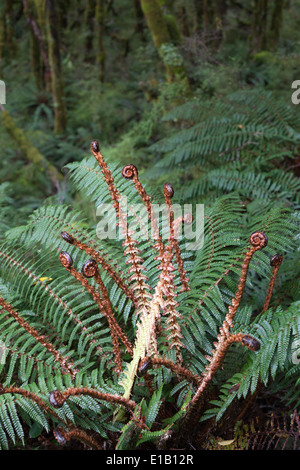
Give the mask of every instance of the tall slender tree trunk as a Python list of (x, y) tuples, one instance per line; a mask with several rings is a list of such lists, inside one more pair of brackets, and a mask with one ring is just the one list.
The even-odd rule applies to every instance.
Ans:
[(48, 91), (50, 88), (50, 83), (51, 77), (50, 68), (46, 46), (44, 36), (41, 29), (38, 24), (38, 21), (33, 2), (29, 0), (23, 0), (23, 9), (29, 25), (31, 34), (30, 38), (31, 44), (31, 58), (33, 74), (37, 85), (38, 89), (42, 89), (46, 88)]
[(97, 0), (96, 7), (96, 12), (97, 30), (98, 28), (97, 35), (97, 59), (99, 79), (101, 83), (104, 81), (105, 71), (105, 53), (103, 41), (104, 31), (104, 21), (105, 15), (104, 0)]
[[(4, 8), (6, 31), (5, 35), (6, 39), (6, 47), (11, 57), (15, 57), (17, 52), (17, 44), (15, 36), (14, 25), (14, 13), (13, 9), (14, 5), (14, 0), (5, 0), (5, 6)], [(4, 0), (2, 0), (3, 3)]]
[(267, 49), (267, 27), (268, 5), (268, 0), (254, 0), (254, 10), (252, 26), (252, 36), (250, 44), (251, 44), (251, 53), (254, 54), (259, 51)]
[(54, 131), (57, 135), (65, 132), (67, 123), (66, 107), (65, 103), (64, 86), (61, 67), (60, 46), (60, 38), (58, 26), (58, 18), (56, 10), (56, 4), (55, 0), (46, 0), (47, 30), (48, 50), (51, 75), (51, 85), (54, 108)]
[(179, 52), (177, 47), (172, 43), (166, 22), (159, 4), (156, 0), (141, 0), (141, 5), (145, 18), (153, 39), (153, 41), (164, 63), (166, 71), (167, 79), (170, 83), (175, 80), (180, 81), (185, 85), (186, 91), (189, 91), (189, 85), (182, 56)]
[(270, 31), (270, 42), (273, 49), (277, 48), (280, 36), (280, 31), (282, 24), (284, 3), (284, 0), (275, 0), (273, 9), (272, 13)]
[(0, 8), (0, 80), (2, 77), (2, 73), (4, 57), (5, 49), (5, 29), (4, 16), (3, 5), (1, 5)]
[(85, 58), (88, 62), (89, 61), (93, 58), (94, 54), (93, 49), (94, 27), (95, 10), (96, 6), (95, 0), (87, 0), (86, 5), (84, 16), (84, 28), (86, 36), (85, 39)]

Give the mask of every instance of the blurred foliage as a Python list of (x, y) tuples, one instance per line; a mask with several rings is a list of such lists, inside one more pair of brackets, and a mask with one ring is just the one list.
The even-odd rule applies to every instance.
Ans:
[[(3, 239), (9, 229), (25, 224), (30, 213), (45, 203), (70, 205), (85, 212), (93, 226), (95, 214), (88, 199), (78, 191), (68, 177), (67, 164), (83, 160), (89, 152), (89, 142), (93, 139), (99, 140), (103, 152), (113, 164), (135, 164), (144, 182), (158, 191), (167, 180), (173, 183), (177, 198), (213, 206), (224, 195), (233, 195), (246, 207), (249, 227), (260, 212), (267, 214), (271, 207), (289, 207), (295, 214), (299, 211), (300, 139), (299, 108), (291, 103), (292, 81), (299, 80), (300, 30), (300, 0), (265, 2), (258, 0), (216, 0), (209, 2), (194, 0), (156, 0), (167, 40), (158, 46), (148, 18), (139, 0), (66, 0), (47, 0), (46, 4), (56, 8), (58, 22), (51, 25), (42, 1), (2, 0), (0, 7), (0, 79), (5, 81), (7, 93), (6, 105), (0, 107), (0, 234)], [(64, 132), (55, 132), (56, 109), (54, 89), (49, 84), (42, 48), (50, 56), (49, 23), (59, 41), (58, 70), (50, 71), (60, 83), (67, 112), (67, 123)], [(20, 135), (30, 143), (30, 152), (26, 153), (2, 119), (8, 111)], [(288, 261), (289, 280), (294, 278), (295, 290), (299, 288), (299, 263)], [(169, 71), (173, 68), (181, 68), (189, 86), (181, 77)], [(61, 177), (51, 177), (49, 170), (52, 166)], [(34, 154), (41, 155), (42, 165), (35, 163)], [(35, 24), (41, 35), (36, 34)]]

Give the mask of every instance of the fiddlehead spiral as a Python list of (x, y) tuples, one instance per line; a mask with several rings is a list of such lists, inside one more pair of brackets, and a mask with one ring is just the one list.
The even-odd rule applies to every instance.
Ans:
[(65, 253), (64, 251), (59, 254), (59, 258), (62, 265), (64, 267), (67, 269), (69, 269), (71, 268), (73, 264), (73, 260), (71, 256), (66, 251)]
[(249, 241), (253, 247), (256, 247), (260, 249), (265, 248), (263, 247), (267, 246), (268, 240), (267, 236), (262, 232), (260, 231), (256, 231), (251, 234), (249, 238)]
[(127, 179), (131, 179), (139, 177), (138, 176), (138, 171), (136, 167), (132, 164), (127, 164), (129, 165), (124, 166), (122, 170), (122, 176)]
[(93, 259), (88, 259), (84, 264), (82, 268), (82, 274), (87, 278), (91, 278), (95, 276), (98, 271), (98, 267), (97, 262)]

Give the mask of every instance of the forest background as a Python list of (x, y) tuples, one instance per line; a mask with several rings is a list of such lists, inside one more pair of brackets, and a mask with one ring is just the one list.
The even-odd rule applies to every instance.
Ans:
[[(235, 91), (246, 98), (250, 91), (262, 92), (269, 112), (282, 106), (291, 108), (292, 116), (289, 125), (296, 130), (299, 123), (299, 108), (292, 101), (292, 83), (299, 79), (300, 1), (208, 1), (92, 0), (36, 1), (2, 0), (0, 10), (0, 76), (6, 87), (6, 105), (1, 107), (0, 149), (1, 155), (1, 195), (3, 204), (12, 208), (0, 222), (9, 228), (20, 223), (49, 196), (61, 203), (72, 201), (74, 195), (63, 168), (67, 163), (84, 158), (93, 138), (99, 139), (103, 153), (121, 164), (134, 163), (146, 180), (159, 184), (167, 178), (184, 189), (186, 181), (209, 180), (209, 170), (225, 170), (216, 177), (212, 172), (210, 184), (202, 191), (196, 188), (197, 202), (204, 202), (207, 190), (216, 194), (247, 186), (253, 192), (253, 183), (258, 183), (257, 191), (266, 191), (266, 184), (258, 184), (263, 172), (261, 168), (252, 168), (254, 158), (247, 162), (240, 157), (241, 152), (256, 149), (252, 139), (271, 141), (266, 134), (271, 126), (250, 129), (243, 120), (251, 111), (250, 125), (262, 125), (265, 116), (260, 116), (257, 103), (244, 105), (244, 116), (235, 117), (227, 128), (219, 125), (219, 118), (231, 112), (222, 108)], [(267, 155), (273, 154), (270, 170), (280, 169), (279, 178), (300, 175), (298, 145), (281, 153), (281, 143)], [(193, 112), (196, 121), (211, 122), (202, 135), (192, 136), (181, 132), (193, 126)], [(235, 181), (231, 173), (236, 170), (241, 172), (241, 181)], [(193, 108), (200, 103), (202, 108), (201, 116)], [(76, 204), (83, 205), (82, 194)], [(186, 184), (189, 197), (192, 188)], [(184, 116), (179, 111), (186, 107)]]
[[(261, 214), (267, 219), (282, 207), (289, 208), (299, 224), (300, 152), (300, 0), (202, 0), (0, 0), (0, 79), (3, 93), (5, 85), (5, 103), (0, 101), (0, 237), (4, 242), (8, 233), (10, 240), (19, 232), (12, 229), (25, 225), (33, 211), (44, 205), (67, 205), (86, 214), (90, 226), (95, 227), (98, 221), (94, 202), (88, 198), (96, 190), (85, 186), (81, 192), (68, 175), (73, 162), (82, 162), (90, 153), (90, 141), (99, 139), (101, 151), (109, 163), (121, 167), (129, 163), (135, 164), (145, 187), (151, 187), (155, 198), (167, 180), (175, 187), (176, 201), (204, 204), (208, 211), (225, 195), (232, 196), (230, 210), (237, 205), (246, 207), (244, 218), (250, 228)], [(282, 268), (275, 306), (293, 305), (299, 316), (299, 232), (289, 244), (290, 251)], [(267, 283), (259, 276), (252, 284), (249, 296), (254, 310), (263, 303)], [(288, 381), (284, 386), (296, 402), (295, 409), (299, 404), (299, 394)], [(284, 243), (278, 239), (280, 250)]]

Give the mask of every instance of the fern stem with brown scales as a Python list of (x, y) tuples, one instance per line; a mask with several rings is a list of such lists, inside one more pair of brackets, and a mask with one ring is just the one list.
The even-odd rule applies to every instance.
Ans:
[(235, 296), (232, 300), (232, 304), (228, 309), (228, 313), (226, 316), (225, 321), (228, 326), (231, 327), (233, 326), (233, 319), (236, 312), (238, 308), (245, 288), (246, 280), (250, 262), (255, 252), (263, 248), (267, 245), (268, 241), (267, 236), (262, 232), (258, 231), (251, 234), (249, 238), (249, 242), (251, 243), (251, 249), (246, 253), (242, 267), (242, 270), (237, 290)]
[(120, 194), (115, 185), (114, 180), (112, 176), (108, 166), (103, 157), (100, 150), (99, 142), (95, 140), (91, 142), (91, 150), (98, 163), (100, 167), (111, 195), (114, 207), (119, 218), (120, 215), (119, 206)]
[(271, 267), (273, 268), (269, 284), (263, 309), (263, 312), (266, 312), (268, 310), (273, 291), (276, 278), (279, 269), (283, 259), (283, 256), (280, 254), (276, 254), (271, 258), (270, 263)]
[(118, 337), (126, 344), (124, 344), (130, 354), (132, 354), (132, 348), (131, 344), (123, 332), (118, 324), (115, 319), (112, 311), (110, 302), (106, 299), (102, 299), (100, 295), (81, 273), (80, 273), (72, 266), (73, 262), (72, 258), (69, 254), (65, 252), (61, 252), (59, 256), (61, 263), (76, 280), (81, 283), (84, 288), (91, 294), (94, 300), (97, 304), (101, 312), (107, 319), (113, 344), (113, 350), (118, 374), (121, 372), (121, 356)]
[(131, 414), (132, 419), (137, 425), (141, 429), (145, 429), (149, 430), (144, 421), (144, 420), (135, 415), (134, 411), (140, 409), (135, 401), (126, 398), (121, 396), (99, 391), (93, 388), (83, 387), (71, 387), (63, 391), (55, 390), (50, 392), (49, 399), (50, 404), (56, 408), (60, 408), (70, 397), (77, 396), (86, 395), (96, 399), (108, 402), (112, 404), (119, 405), (124, 408), (128, 410)]
[(47, 341), (45, 336), (40, 334), (33, 328), (32, 328), (28, 322), (24, 320), (12, 306), (0, 296), (0, 304), (19, 324), (23, 328), (38, 342), (50, 352), (54, 357), (57, 362), (61, 365), (62, 371), (65, 374), (70, 374), (74, 378), (78, 371), (71, 362), (72, 361), (68, 362), (68, 357), (63, 357), (56, 349), (53, 344)]
[(264, 248), (267, 244), (267, 236), (262, 232), (257, 231), (252, 234), (249, 239), (251, 246), (250, 250), (246, 253), (238, 286), (234, 299), (228, 309), (228, 313), (225, 318), (222, 325), (219, 330), (217, 340), (214, 344), (214, 349), (210, 356), (205, 356), (209, 362), (204, 371), (201, 375), (202, 379), (200, 384), (196, 392), (189, 405), (187, 413), (184, 421), (183, 430), (181, 436), (189, 426), (194, 427), (199, 417), (203, 401), (202, 399), (208, 385), (216, 373), (220, 368), (223, 362), (226, 353), (229, 347), (232, 343), (239, 342), (250, 350), (257, 351), (260, 347), (260, 343), (255, 339), (248, 335), (240, 333), (230, 333), (229, 328), (233, 326), (233, 319), (240, 303), (245, 286), (249, 265), (253, 254), (258, 250)]
[(125, 334), (115, 319), (114, 316), (109, 296), (108, 292), (102, 280), (98, 267), (96, 260), (91, 259), (86, 262), (82, 268), (82, 273), (85, 277), (89, 278), (94, 277), (95, 280), (100, 289), (105, 307), (105, 311), (108, 312), (110, 319), (119, 338), (126, 348), (129, 354), (132, 355), (133, 353), (132, 346), (130, 342)]
[[(270, 260), (270, 264), (273, 268), (267, 292), (266, 299), (264, 305), (263, 312), (266, 312), (268, 310), (270, 301), (272, 296), (275, 280), (280, 266), (284, 257), (280, 254), (275, 254)], [(249, 394), (246, 398), (242, 408), (238, 416), (235, 421), (240, 421), (248, 410), (252, 403), (254, 402), (261, 390), (264, 386), (260, 378), (259, 377), (255, 392), (253, 394)]]
[(68, 232), (63, 231), (61, 234), (62, 238), (67, 242), (85, 252), (97, 261), (105, 271), (107, 271), (110, 276), (123, 291), (128, 298), (135, 302), (134, 293), (130, 290), (121, 278), (120, 274), (116, 272), (106, 260), (97, 250), (86, 244), (80, 241)]
[(61, 419), (57, 413), (50, 407), (48, 405), (45, 401), (36, 394), (30, 391), (26, 390), (22, 388), (13, 386), (5, 387), (1, 384), (0, 385), (0, 395), (9, 394), (17, 394), (29, 399), (35, 402), (39, 407), (41, 409), (47, 414), (51, 414), (54, 417), (60, 420), (62, 420)]
[(182, 380), (182, 376), (183, 377), (197, 386), (201, 380), (200, 376), (196, 374), (194, 374), (189, 370), (175, 363), (168, 359), (163, 357), (156, 356), (152, 358), (151, 357), (152, 365), (157, 366), (163, 366), (171, 370), (177, 375), (178, 379), (178, 380)]
[[(175, 254), (178, 267), (178, 271), (180, 276), (180, 280), (182, 285), (181, 291), (184, 292), (190, 290), (189, 284), (189, 280), (186, 275), (186, 271), (184, 269), (184, 264), (181, 256), (181, 252), (178, 241), (177, 236), (177, 227), (178, 221), (174, 221), (174, 213), (172, 210), (172, 199), (174, 195), (174, 189), (170, 183), (165, 183), (164, 188), (164, 196), (168, 214), (169, 218), (170, 230), (170, 242), (172, 249)], [(181, 224), (181, 220), (178, 222)]]
[(124, 255), (128, 257), (126, 264), (130, 265), (128, 271), (131, 275), (128, 281), (132, 283), (132, 291), (134, 292), (136, 303), (136, 308), (135, 315), (139, 316), (143, 314), (148, 314), (150, 308), (150, 304), (149, 300), (151, 297), (150, 291), (152, 287), (147, 283), (148, 277), (142, 272), (147, 270), (146, 269), (143, 264), (143, 260), (140, 256), (140, 251), (137, 247), (137, 241), (128, 236), (126, 240), (123, 242), (123, 246), (125, 246)]
[(137, 407), (137, 403), (131, 399), (127, 399), (121, 396), (99, 391), (99, 390), (93, 388), (83, 387), (70, 387), (63, 391), (56, 390), (51, 392), (50, 395), (49, 400), (52, 405), (57, 408), (63, 406), (64, 402), (70, 397), (82, 395), (86, 395), (91, 397), (97, 399), (108, 402), (112, 404), (120, 405), (133, 412), (136, 407)]
[(147, 278), (141, 271), (145, 269), (143, 265), (143, 259), (139, 256), (140, 252), (137, 247), (138, 242), (132, 238), (129, 232), (128, 227), (126, 214), (123, 214), (120, 202), (121, 198), (120, 194), (115, 185), (114, 180), (108, 167), (100, 151), (99, 142), (95, 140), (91, 142), (91, 150), (99, 165), (103, 174), (110, 193), (114, 208), (119, 221), (119, 225), (124, 235), (125, 239), (123, 245), (125, 248), (124, 254), (130, 256), (126, 263), (131, 265), (130, 272), (134, 272), (129, 280), (130, 281), (135, 281), (131, 290), (133, 291), (137, 302), (136, 313), (138, 315), (142, 313), (149, 313), (149, 299), (150, 295), (149, 293), (150, 287), (146, 282)]
[[(40, 285), (54, 300), (57, 303), (66, 310), (66, 312), (70, 317), (74, 323), (79, 325), (82, 332), (89, 338), (90, 344), (95, 344), (96, 342), (92, 335), (88, 332), (87, 328), (83, 325), (81, 320), (78, 317), (68, 305), (67, 302), (57, 295), (55, 291), (49, 285), (44, 282), (32, 272), (20, 263), (10, 256), (3, 252), (0, 252), (0, 256), (6, 258), (11, 264), (16, 266), (22, 271), (28, 275), (35, 283), (39, 283)], [(102, 347), (95, 345), (96, 349), (100, 352), (102, 352)]]
[(132, 180), (145, 206), (146, 210), (148, 214), (148, 218), (151, 224), (151, 234), (152, 232), (156, 241), (153, 247), (157, 250), (160, 255), (164, 248), (164, 244), (159, 230), (158, 223), (153, 210), (151, 200), (149, 196), (146, 192), (138, 177), (138, 170), (133, 164), (129, 164), (122, 168), (122, 175), (124, 178)]
[[(166, 331), (169, 332), (167, 339), (169, 343), (169, 349), (174, 348), (176, 352), (176, 360), (181, 363), (183, 361), (181, 351), (181, 349), (185, 347), (181, 340), (183, 338), (178, 320), (182, 320), (182, 316), (179, 313), (176, 308), (178, 305), (174, 299), (175, 299), (177, 295), (175, 291), (174, 280), (174, 271), (175, 269), (172, 261), (174, 254), (172, 242), (177, 236), (177, 231), (180, 225), (185, 222), (185, 218), (180, 217), (175, 222), (171, 215), (169, 243), (165, 247), (162, 255), (158, 256), (158, 259), (160, 259), (161, 263), (158, 269), (161, 269), (160, 279), (162, 280), (162, 292), (165, 297), (163, 311), (167, 317), (166, 322)], [(168, 192), (165, 185), (165, 190), (164, 192), (166, 201), (171, 198), (166, 195), (170, 194), (170, 189), (168, 186)]]
[(184, 421), (183, 428), (185, 431), (189, 427), (194, 428), (199, 418), (201, 409), (203, 403), (202, 399), (206, 390), (212, 379), (221, 366), (227, 351), (231, 344), (236, 343), (240, 343), (248, 348), (249, 350), (256, 351), (260, 348), (260, 343), (255, 339), (248, 335), (237, 333), (227, 335), (225, 331), (221, 327), (216, 344), (214, 342), (215, 348), (211, 356), (206, 356), (209, 363), (206, 367), (204, 372), (201, 376), (201, 380), (197, 390), (188, 407), (188, 410)]
[(77, 428), (73, 428), (66, 430), (61, 427), (57, 427), (53, 432), (55, 437), (57, 441), (60, 445), (64, 445), (72, 439), (77, 440), (90, 447), (95, 450), (102, 450), (102, 446), (91, 436), (86, 432), (81, 429)]

